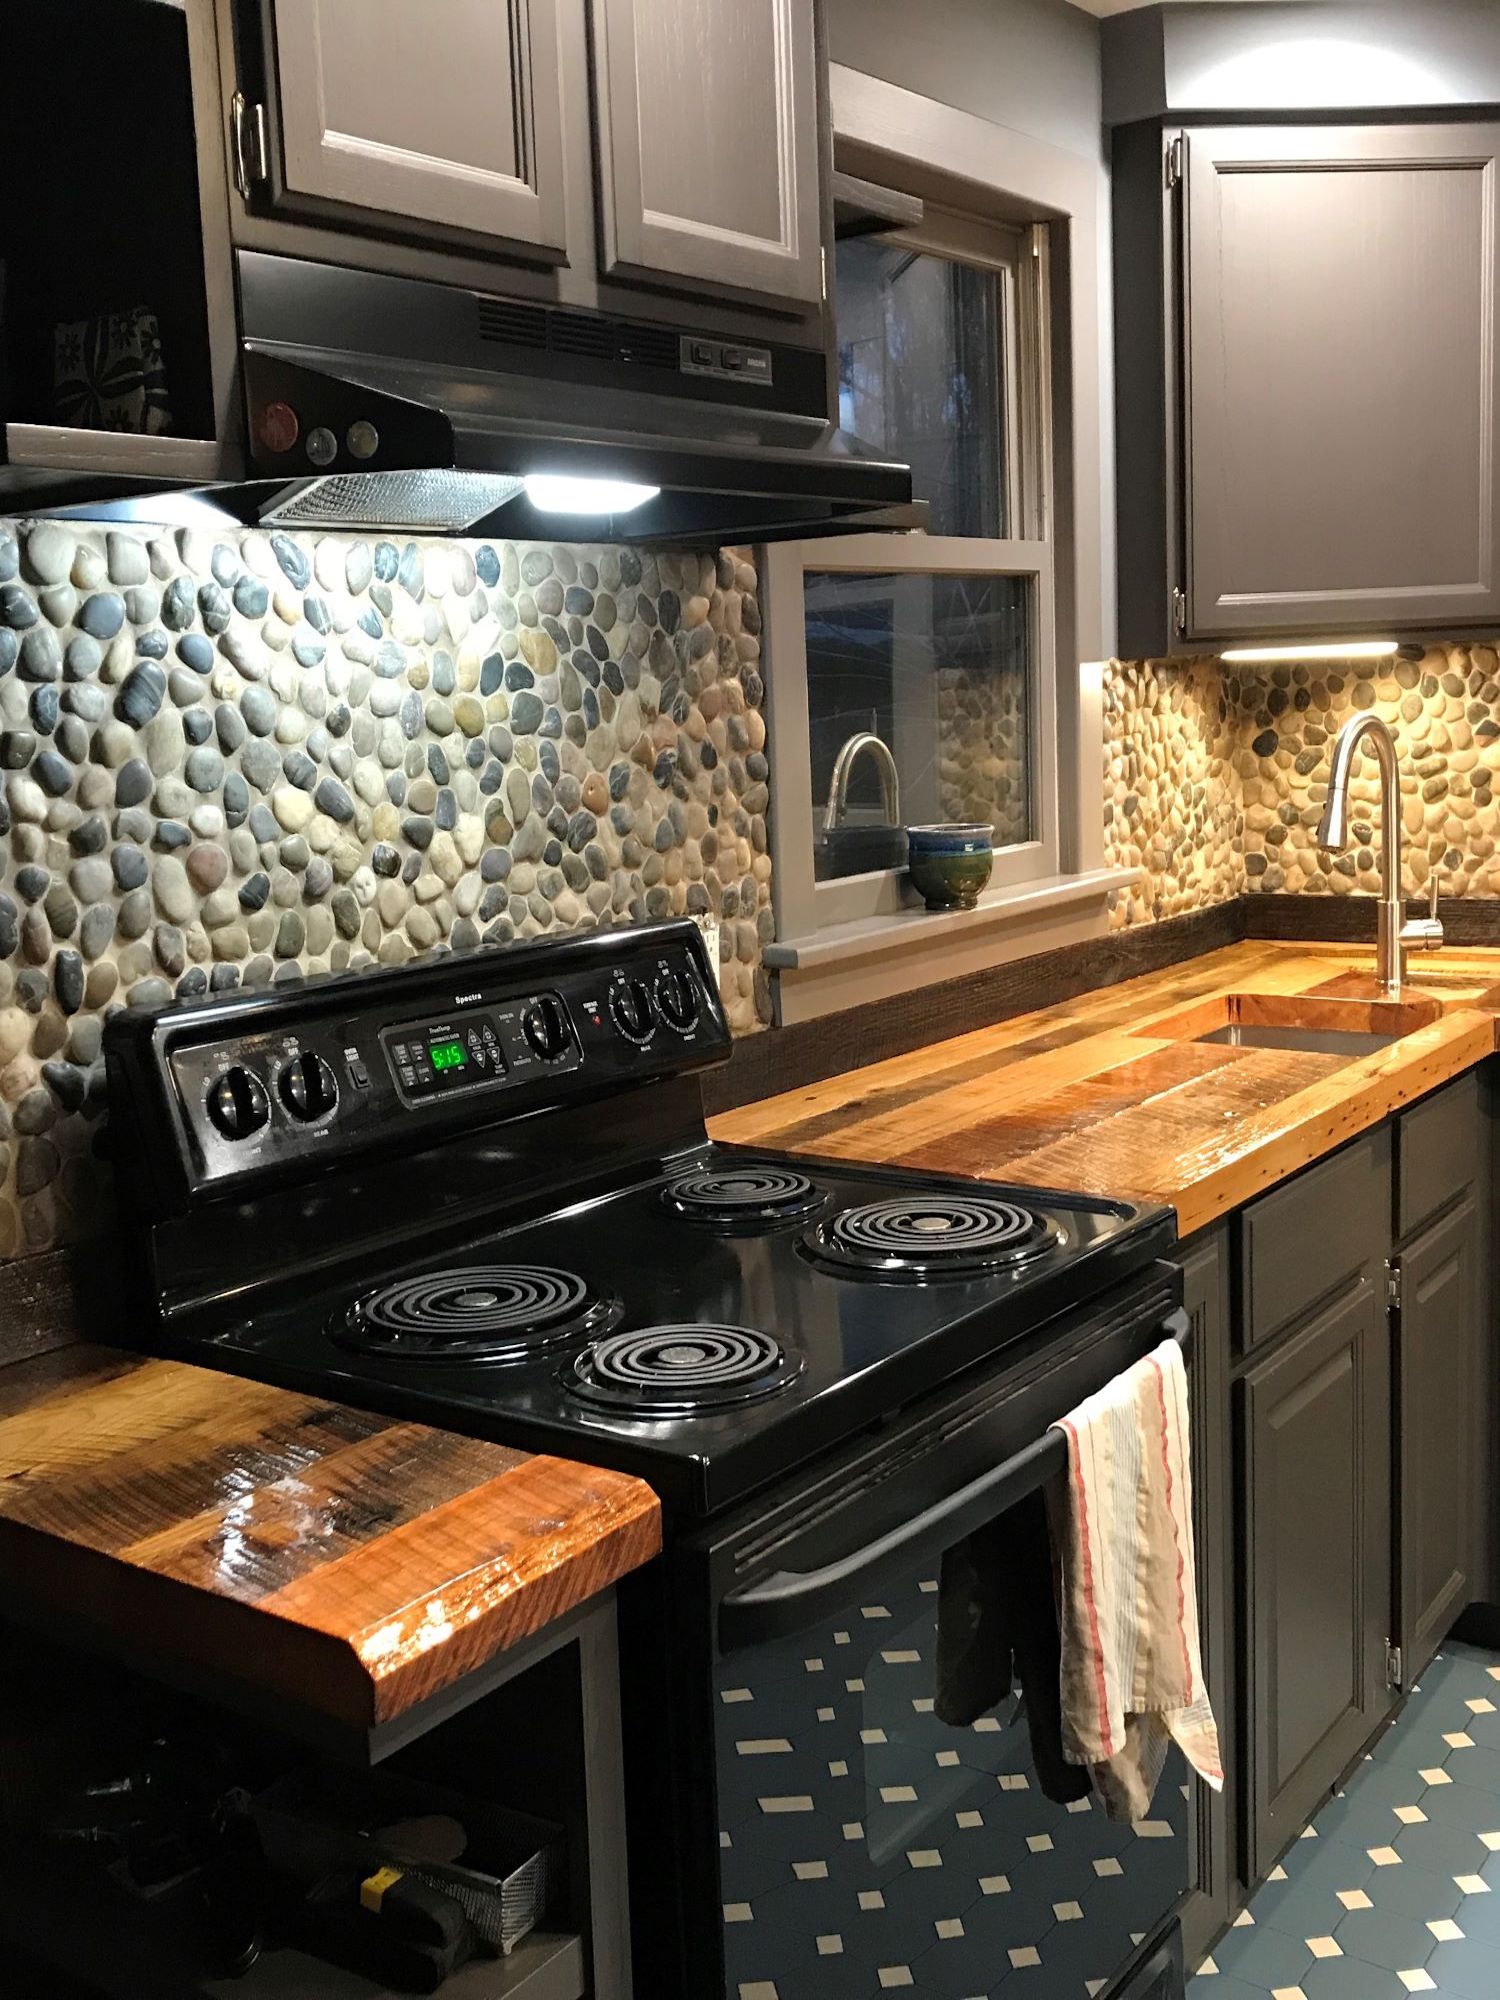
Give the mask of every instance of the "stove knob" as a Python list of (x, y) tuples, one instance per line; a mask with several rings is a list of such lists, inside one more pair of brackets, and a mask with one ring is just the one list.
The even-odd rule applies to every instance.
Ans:
[(673, 1029), (683, 1034), (690, 1032), (698, 1019), (698, 998), (691, 976), (675, 967), (663, 970), (657, 981), (655, 992), (656, 1005), (661, 1015)]
[(530, 1004), (521, 1017), (522, 1032), (528, 1044), (537, 1056), (546, 1061), (555, 1061), (567, 1051), (571, 1041), (571, 1029), (567, 1013), (561, 1002), (551, 995), (543, 995)]
[(612, 987), (609, 1000), (611, 1014), (618, 1031), (632, 1042), (643, 1043), (649, 1039), (655, 1027), (655, 1011), (649, 988), (639, 979), (621, 982)]
[(265, 1126), (270, 1116), (270, 1103), (265, 1089), (257, 1077), (246, 1068), (237, 1065), (229, 1069), (211, 1085), (205, 1106), (210, 1122), (221, 1135), (232, 1142), (244, 1140)]
[(318, 1055), (302, 1051), (289, 1059), (282, 1069), (278, 1081), (278, 1092), (287, 1111), (299, 1122), (312, 1122), (332, 1112), (338, 1104), (338, 1086), (331, 1069)]

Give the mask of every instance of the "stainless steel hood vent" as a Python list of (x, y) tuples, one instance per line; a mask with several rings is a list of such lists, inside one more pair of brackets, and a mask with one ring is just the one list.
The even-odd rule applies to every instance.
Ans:
[[(560, 533), (645, 542), (778, 539), (873, 527), (920, 527), (926, 509), (912, 506), (910, 472), (830, 423), (830, 359), (821, 349), (778, 338), (748, 339), (277, 257), (244, 251), (238, 259), (251, 478), (268, 483), (260, 517), (291, 525), (374, 526), (554, 539)], [(542, 480), (634, 490), (629, 511), (553, 513), (537, 502)]]
[(436, 528), (462, 534), (506, 505), (523, 491), (524, 481), (518, 477), (447, 470), (330, 475), (286, 488), (259, 512), (265, 524), (302, 528), (431, 531)]

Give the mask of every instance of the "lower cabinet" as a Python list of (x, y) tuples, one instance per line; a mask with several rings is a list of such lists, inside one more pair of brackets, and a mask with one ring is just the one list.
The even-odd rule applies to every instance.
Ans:
[(1190, 1970), (1344, 1776), (1471, 1602), (1493, 1596), (1500, 1345), (1493, 1317), (1492, 1076), (1499, 1063), (1459, 1079), (1181, 1245), (1185, 1303), (1193, 1324), (1194, 1509), (1205, 1672), (1219, 1725), (1227, 1778), (1222, 1798), (1198, 1788), (1194, 1885), (1182, 1918)]
[(1392, 1701), (1386, 1671), (1391, 1587), (1390, 1487), (1390, 1353), (1382, 1269), (1368, 1266), (1353, 1274), (1300, 1332), (1247, 1372), (1239, 1387), (1244, 1492), (1242, 1582), (1247, 1637), (1244, 1678), (1248, 1859), (1252, 1880), (1262, 1877), (1381, 1723)]
[(1193, 1327), (1189, 1353), (1194, 1474), (1193, 1511), (1203, 1669), (1216, 1719), (1220, 1722), (1226, 1783), (1220, 1794), (1198, 1783), (1191, 1832), (1193, 1844), (1192, 1891), (1182, 1915), (1183, 1943), (1189, 1963), (1195, 1967), (1236, 1912), (1236, 1871), (1233, 1832), (1238, 1777), (1230, 1724), (1236, 1708), (1233, 1633), (1233, 1528), (1228, 1376), (1230, 1311), (1227, 1225), (1220, 1224), (1199, 1236), (1181, 1257), (1185, 1307)]

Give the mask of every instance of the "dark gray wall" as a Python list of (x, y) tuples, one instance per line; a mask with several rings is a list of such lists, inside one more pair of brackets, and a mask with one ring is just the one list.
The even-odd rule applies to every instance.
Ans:
[(1065, 0), (828, 0), (829, 33), (832, 59), (1089, 158), (1102, 160), (1099, 22)]

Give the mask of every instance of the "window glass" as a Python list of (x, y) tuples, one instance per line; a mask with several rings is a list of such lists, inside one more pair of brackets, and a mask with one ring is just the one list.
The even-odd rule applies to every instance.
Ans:
[(890, 749), (898, 775), (900, 823), (975, 822), (992, 825), (998, 847), (1035, 838), (1032, 787), (1032, 580), (1021, 575), (900, 573), (860, 575), (807, 571), (804, 596), (811, 776), (818, 880), (895, 865), (868, 832), (886, 819), (879, 758), (867, 751), (850, 768), (846, 808), (831, 834), (824, 827), (839, 749), (854, 735), (870, 731)]
[(999, 538), (1007, 534), (1006, 510), (1002, 274), (869, 237), (847, 239), (837, 247), (837, 325), (841, 426), (912, 468), (915, 495), (931, 507), (930, 530), (936, 534)]

